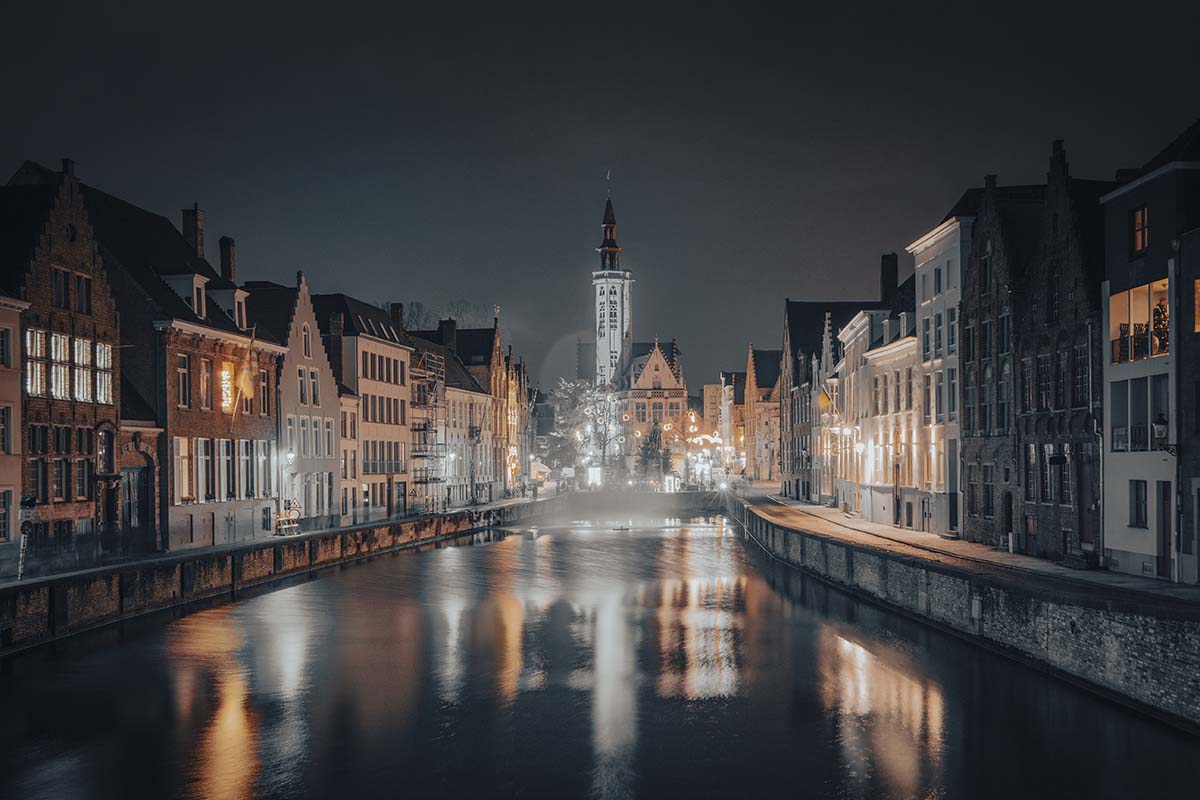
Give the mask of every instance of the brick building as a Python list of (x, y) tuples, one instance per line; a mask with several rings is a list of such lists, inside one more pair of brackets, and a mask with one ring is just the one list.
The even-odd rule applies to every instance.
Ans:
[[(272, 533), (276, 499), (276, 427), (274, 398), (277, 360), (286, 350), (266, 334), (256, 335), (248, 325), (245, 304), (248, 293), (236, 284), (230, 261), (219, 275), (204, 257), (204, 212), (195, 206), (182, 212), (182, 232), (164, 218), (92, 187), (80, 185), (121, 321), (121, 348), (138, 352), (139, 358), (120, 361), (121, 382), (143, 398), (164, 438), (159, 450), (158, 540), (163, 549), (178, 549), (241, 541)], [(32, 183), (52, 181), (54, 173), (27, 161), (13, 180)], [(133, 447), (127, 453), (133, 461), (150, 462)]]
[(985, 179), (974, 227), (970, 258), (962, 279), (960, 320), (962, 327), (960, 358), (962, 374), (960, 433), (964, 472), (965, 508), (962, 535), (971, 541), (997, 545), (1010, 541), (1020, 510), (1014, 421), (1014, 374), (1016, 363), (1013, 332), (1014, 290), (1024, 274), (1024, 268), (1036, 251), (1045, 195), (1045, 186), (997, 187), (994, 174)]
[[(116, 452), (121, 396), (118, 316), (94, 226), (95, 220), (70, 160), (64, 159), (60, 173), (26, 163), (0, 193), (0, 293), (27, 302), (20, 316), (21, 332), (6, 325), (8, 369), (23, 368), (25, 377), (20, 412), (24, 454), (21, 505), (32, 511), (32, 545), (68, 547), (76, 536), (116, 531), (120, 508), (118, 460)], [(9, 450), (19, 433), (14, 429), (5, 431)]]
[[(1097, 559), (1101, 525), (1100, 467), (1097, 423), (1101, 406), (1100, 361), (1101, 306), (1099, 288), (1103, 278), (1103, 220), (1099, 197), (1115, 185), (1108, 182), (1071, 178), (1062, 141), (1053, 142), (1036, 246), (1015, 285), (1012, 332), (1016, 351), (1011, 367), (1017, 371), (1014, 436), (1019, 465), (1018, 477), (1020, 509), (1013, 549), (1017, 551), (1056, 560), (1071, 558), (1082, 564)], [(1000, 383), (1007, 388), (1015, 385), (1002, 374)]]

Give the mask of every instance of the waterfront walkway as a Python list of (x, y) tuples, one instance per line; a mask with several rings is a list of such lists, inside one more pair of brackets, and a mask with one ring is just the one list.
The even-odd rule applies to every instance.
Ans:
[[(166, 550), (124, 555), (105, 555), (98, 558), (89, 550), (81, 553), (77, 563), (65, 563), (61, 569), (47, 569), (35, 560), (42, 556), (36, 552), (29, 555), (31, 562), (22, 581), (18, 581), (16, 572), (17, 558), (16, 542), (12, 543), (6, 557), (0, 560), (0, 588), (47, 578), (65, 578), (125, 566), (169, 561), (178, 557), (221, 553), (239, 549), (251, 545), (316, 538), (338, 531), (351, 531), (403, 523), (429, 517), (444, 516), (468, 512), (480, 514), (534, 501), (532, 496), (518, 496), (486, 503), (467, 506), (453, 506), (443, 511), (409, 513), (375, 518), (340, 520), (330, 525), (334, 518), (311, 518), (303, 520), (300, 529), (290, 534), (269, 533), (241, 538), (212, 545), (176, 550)], [(553, 497), (553, 493), (544, 493), (537, 499), (544, 500)]]
[(778, 485), (758, 483), (745, 488), (744, 498), (759, 515), (778, 525), (873, 547), (879, 547), (913, 557), (977, 571), (981, 574), (1018, 576), (1027, 574), (1031, 580), (1044, 584), (1047, 580), (1060, 583), (1064, 588), (1089, 590), (1096, 596), (1169, 605), (1192, 606), (1200, 612), (1200, 586), (1178, 584), (1154, 579), (1103, 570), (1075, 570), (1050, 561), (957, 539), (946, 539), (935, 534), (899, 528), (867, 521), (838, 509), (796, 501), (772, 493)]

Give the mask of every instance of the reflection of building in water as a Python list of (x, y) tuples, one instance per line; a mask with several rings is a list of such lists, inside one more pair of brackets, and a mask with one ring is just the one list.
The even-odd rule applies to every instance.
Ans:
[(826, 712), (836, 717), (842, 754), (849, 774), (867, 776), (877, 772), (888, 785), (900, 788), (899, 795), (914, 796), (940, 777), (945, 702), (936, 684), (916, 680), (863, 647), (840, 636), (828, 627), (823, 627), (818, 636), (819, 698)]
[(745, 577), (721, 577), (715, 578), (662, 581), (656, 614), (659, 660), (656, 690), (660, 697), (682, 696), (691, 699), (731, 696), (738, 691), (739, 675), (736, 640), (741, 621), (742, 594), (745, 584)]
[[(211, 704), (215, 706), (210, 717), (204, 721), (191, 778), (200, 784), (196, 794), (206, 798), (244, 798), (252, 795), (260, 767), (258, 721), (250, 706), (246, 672), (238, 661), (241, 638), (235, 626), (230, 608), (212, 610), (202, 616), (182, 620), (172, 627), (167, 649), (172, 661), (175, 684), (176, 710), (182, 724), (195, 723), (194, 715)], [(212, 698), (197, 694), (209, 687), (209, 675), (216, 689)]]

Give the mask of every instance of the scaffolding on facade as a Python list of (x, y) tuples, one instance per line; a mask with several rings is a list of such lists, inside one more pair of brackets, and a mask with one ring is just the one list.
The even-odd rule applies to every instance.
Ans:
[(410, 415), (412, 480), (410, 504), (416, 511), (433, 511), (441, 508), (445, 500), (440, 486), (445, 482), (447, 453), (446, 436), (447, 411), (445, 381), (445, 358), (441, 353), (423, 350), (417, 353), (410, 369), (411, 385)]

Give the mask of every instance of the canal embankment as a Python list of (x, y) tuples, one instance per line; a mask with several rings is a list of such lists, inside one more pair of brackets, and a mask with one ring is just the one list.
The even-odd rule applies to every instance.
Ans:
[(894, 540), (873, 539), (786, 511), (762, 498), (744, 498), (727, 496), (727, 511), (762, 548), (774, 558), (850, 592), (902, 612), (1181, 727), (1200, 733), (1200, 604), (1187, 599), (1031, 573), (913, 547)]
[(0, 586), (0, 656), (110, 624), (197, 603), (236, 596), (239, 592), (373, 557), (463, 536), (487, 528), (517, 524), (529, 524), (561, 514), (569, 497), (565, 495), (535, 501), (472, 509), (289, 536), (276, 536), (242, 544), (163, 554), (133, 562), (94, 568)]

